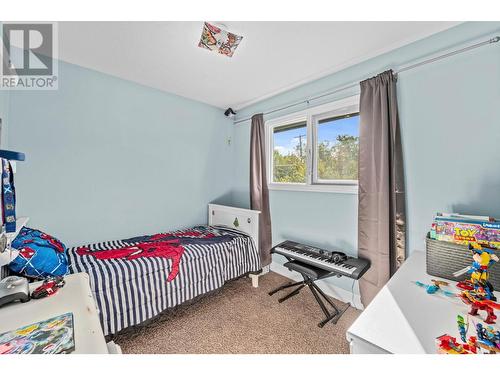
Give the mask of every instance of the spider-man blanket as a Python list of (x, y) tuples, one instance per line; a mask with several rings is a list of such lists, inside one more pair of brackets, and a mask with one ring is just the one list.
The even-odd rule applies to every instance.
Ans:
[(173, 260), (172, 268), (167, 278), (167, 282), (172, 281), (178, 275), (180, 262), (185, 249), (183, 246), (189, 244), (195, 245), (218, 244), (232, 241), (234, 237), (227, 235), (220, 235), (216, 236), (213, 232), (205, 232), (201, 230), (190, 230), (180, 232), (159, 234), (136, 237), (124, 240), (122, 242), (133, 243), (133, 245), (106, 250), (97, 251), (93, 251), (87, 247), (81, 247), (76, 250), (77, 255), (89, 255), (99, 259), (122, 259), (131, 260), (143, 257), (158, 257), (169, 258)]
[(116, 333), (124, 328), (144, 322), (164, 310), (221, 287), (225, 282), (251, 272), (260, 270), (260, 258), (251, 238), (241, 233), (221, 227), (198, 226), (187, 230), (130, 238), (119, 241), (109, 241), (67, 249), (70, 273), (84, 272), (88, 274), (91, 288), (99, 311), (101, 321), (105, 335)]

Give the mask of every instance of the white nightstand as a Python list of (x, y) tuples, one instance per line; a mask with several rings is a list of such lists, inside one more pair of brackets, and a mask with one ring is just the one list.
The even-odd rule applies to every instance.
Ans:
[[(20, 303), (11, 304), (0, 308), (0, 332), (5, 332), (33, 323), (45, 320), (72, 311), (74, 320), (74, 327), (75, 349), (72, 353), (83, 354), (98, 354), (121, 353), (120, 347), (111, 342), (106, 344), (94, 300), (89, 285), (89, 278), (86, 272), (65, 276), (66, 285), (53, 296), (37, 300), (32, 300), (24, 304)], [(34, 283), (29, 285), (32, 292), (41, 283)]]

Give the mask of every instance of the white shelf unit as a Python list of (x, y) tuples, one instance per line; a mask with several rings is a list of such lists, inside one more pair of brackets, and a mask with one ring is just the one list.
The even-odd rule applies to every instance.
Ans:
[(4, 235), (4, 233), (7, 238), (7, 248), (4, 250), (0, 248), (0, 280), (4, 275), (5, 271), (4, 267), (14, 259), (18, 255), (18, 251), (9, 247), (12, 242), (19, 233), (22, 228), (28, 223), (29, 219), (28, 217), (21, 217), (16, 220), (16, 231), (11, 233), (5, 233), (4, 227), (2, 227), (2, 231), (0, 237)]

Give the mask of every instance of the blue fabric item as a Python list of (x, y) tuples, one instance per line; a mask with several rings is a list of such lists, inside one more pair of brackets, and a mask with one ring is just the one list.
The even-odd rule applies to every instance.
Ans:
[(14, 182), (11, 164), (10, 164), (9, 160), (1, 158), (2, 168), (2, 218), (5, 225), (5, 231), (8, 233), (12, 233), (16, 231), (15, 197), (15, 193)]
[(11, 244), (12, 248), (19, 250), (19, 255), (9, 264), (9, 268), (13, 271), (34, 278), (45, 278), (51, 276), (65, 276), (68, 272), (68, 268), (67, 249), (65, 245), (55, 238), (38, 230), (25, 227), (23, 227), (18, 235)]

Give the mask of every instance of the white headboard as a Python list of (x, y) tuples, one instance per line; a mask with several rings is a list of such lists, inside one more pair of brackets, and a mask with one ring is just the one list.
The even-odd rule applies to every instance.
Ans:
[(259, 219), (260, 211), (245, 209), (234, 207), (215, 204), (208, 204), (208, 225), (221, 225), (240, 230), (248, 234), (254, 241), (255, 245), (258, 250), (259, 244)]

